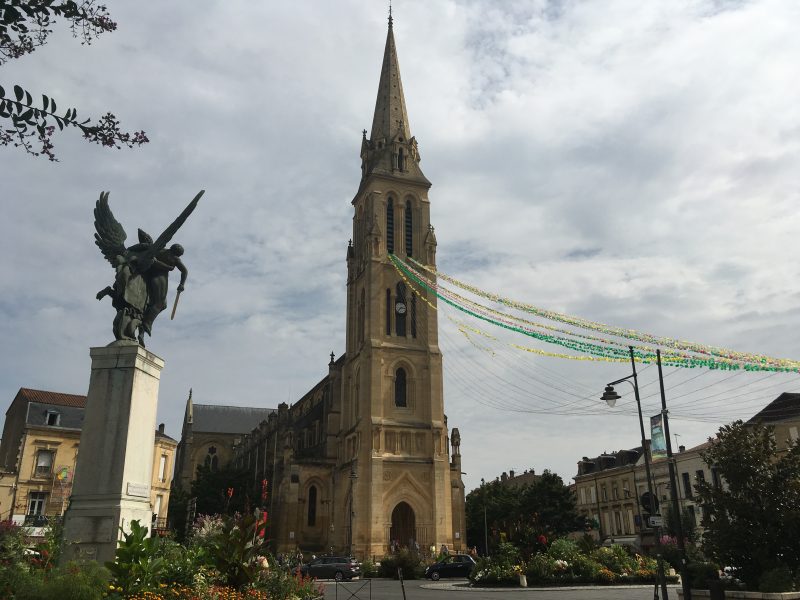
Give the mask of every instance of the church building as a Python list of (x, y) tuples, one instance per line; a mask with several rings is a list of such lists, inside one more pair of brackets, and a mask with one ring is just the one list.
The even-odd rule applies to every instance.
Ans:
[(461, 478), (460, 438), (457, 428), (449, 435), (443, 400), (442, 356), (438, 344), (438, 328), (435, 294), (409, 286), (392, 263), (391, 254), (435, 266), (437, 242), (430, 221), (429, 181), (422, 172), (417, 141), (411, 134), (390, 18), (370, 136), (364, 130), (361, 145), (361, 181), (353, 199), (353, 234), (347, 250), (346, 352), (337, 359), (332, 353), (326, 376), (292, 406), (283, 403), (239, 440), (233, 452), (234, 464), (252, 473), (254, 490), (263, 484), (268, 491), (267, 507), (275, 551), (348, 552), (360, 558), (385, 555), (393, 546), (465, 548), (464, 487)]

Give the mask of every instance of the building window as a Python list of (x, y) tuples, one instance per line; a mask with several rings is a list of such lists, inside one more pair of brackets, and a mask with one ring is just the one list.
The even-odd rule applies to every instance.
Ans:
[(27, 516), (39, 516), (44, 514), (44, 508), (47, 495), (46, 492), (30, 492), (28, 499), (28, 507)]
[(207, 454), (205, 458), (204, 465), (211, 471), (216, 471), (218, 468), (218, 461), (217, 450), (215, 446), (210, 446), (208, 449)]
[(36, 460), (35, 477), (49, 477), (52, 472), (54, 453), (49, 450), (38, 450)]
[(717, 489), (721, 487), (721, 480), (718, 468), (716, 467), (711, 467), (711, 473), (713, 486)]
[(307, 520), (308, 526), (313, 527), (316, 525), (317, 496), (317, 488), (312, 485), (309, 490), (308, 495), (308, 509)]
[(685, 498), (693, 498), (693, 493), (691, 485), (690, 477), (689, 473), (683, 472), (682, 476)]
[(155, 503), (153, 511), (155, 517), (158, 517), (160, 514), (163, 501), (163, 495), (157, 495), (155, 499)]
[(397, 160), (398, 166), (398, 170), (403, 171), (405, 171), (405, 158), (404, 153), (402, 148), (401, 147), (398, 151)]
[(413, 338), (417, 338), (417, 307), (416, 294), (412, 292), (411, 297), (411, 333)]
[(405, 249), (407, 256), (412, 256), (413, 252), (413, 216), (411, 202), (407, 200), (405, 208)]
[(361, 292), (358, 311), (359, 315), (359, 321), (358, 325), (359, 329), (358, 338), (360, 342), (364, 342), (365, 330), (365, 290), (362, 288)]
[(614, 500), (620, 499), (619, 498), (618, 488), (616, 484), (613, 484), (612, 489), (612, 496)]
[(629, 487), (629, 481), (627, 480), (623, 480), (623, 495), (626, 499), (631, 497), (631, 495)]
[(166, 471), (167, 455), (161, 455), (159, 465), (159, 479), (162, 483), (166, 481)]
[(406, 299), (405, 286), (402, 282), (397, 284), (396, 288), (395, 323), (395, 332), (398, 337), (406, 337)]
[(60, 426), (60, 413), (53, 411), (47, 411), (46, 416), (46, 425), (51, 426)]
[(703, 470), (702, 469), (696, 471), (696, 480), (699, 482), (704, 482), (705, 480), (705, 475)]
[(393, 254), (394, 252), (394, 212), (393, 201), (390, 197), (387, 204), (386, 227), (386, 231), (387, 249), (388, 253)]
[(395, 378), (394, 393), (396, 407), (407, 407), (407, 389), (406, 372), (402, 367), (396, 370)]
[(607, 501), (607, 490), (605, 485), (602, 485), (601, 488), (601, 498), (603, 501)]
[(391, 294), (391, 290), (387, 288), (386, 291), (386, 313), (385, 332), (387, 336), (391, 335), (391, 323), (392, 315)]

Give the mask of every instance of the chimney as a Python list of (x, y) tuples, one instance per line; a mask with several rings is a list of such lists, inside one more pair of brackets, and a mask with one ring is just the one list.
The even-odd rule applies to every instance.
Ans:
[(158, 431), (160, 434), (164, 434), (165, 432), (165, 425), (164, 423), (160, 423), (158, 427)]
[(515, 473), (514, 470), (510, 470), (509, 474), (512, 479), (515, 477)]
[(684, 445), (680, 445), (679, 447), (679, 451), (680, 453), (684, 452), (686, 448), (685, 447)]

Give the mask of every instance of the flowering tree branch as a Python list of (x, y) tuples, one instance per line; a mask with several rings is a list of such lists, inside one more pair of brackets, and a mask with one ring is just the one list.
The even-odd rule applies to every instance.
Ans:
[[(78, 121), (76, 109), (72, 108), (61, 114), (57, 112), (56, 102), (43, 93), (41, 107), (35, 103), (32, 94), (15, 84), (13, 97), (7, 97), (4, 89), (0, 85), (0, 118), (6, 125), (0, 124), (0, 145), (18, 147), (35, 156), (45, 155), (52, 161), (57, 160), (53, 148), (52, 137), (56, 129), (62, 130), (66, 127), (77, 127), (88, 141), (107, 147), (117, 148), (139, 146), (149, 141), (143, 131), (129, 133), (121, 130), (119, 120), (110, 112), (95, 121), (89, 119)], [(89, 44), (102, 33), (114, 31), (118, 25), (110, 18), (106, 6), (91, 0), (0, 0), (0, 65), (30, 53), (45, 44), (52, 31), (53, 22), (58, 18), (68, 21), (74, 38), (80, 38), (82, 44)]]

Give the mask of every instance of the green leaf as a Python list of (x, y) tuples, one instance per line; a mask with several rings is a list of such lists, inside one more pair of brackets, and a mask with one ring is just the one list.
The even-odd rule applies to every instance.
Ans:
[(26, 91), (25, 92), (25, 97), (26, 103), (29, 107), (30, 106), (33, 104), (33, 99), (30, 93)]
[(23, 113), (19, 118), (23, 120), (30, 124), (34, 124), (31, 118), (33, 115), (33, 109), (29, 109)]
[(5, 92), (4, 88), (0, 85), (0, 98), (4, 98), (5, 96)]
[(20, 101), (23, 97), (25, 92), (24, 91), (19, 85), (14, 85), (14, 90), (17, 101)]
[(47, 111), (50, 103), (49, 99), (47, 95), (43, 94), (42, 96), (43, 100), (43, 110)]

